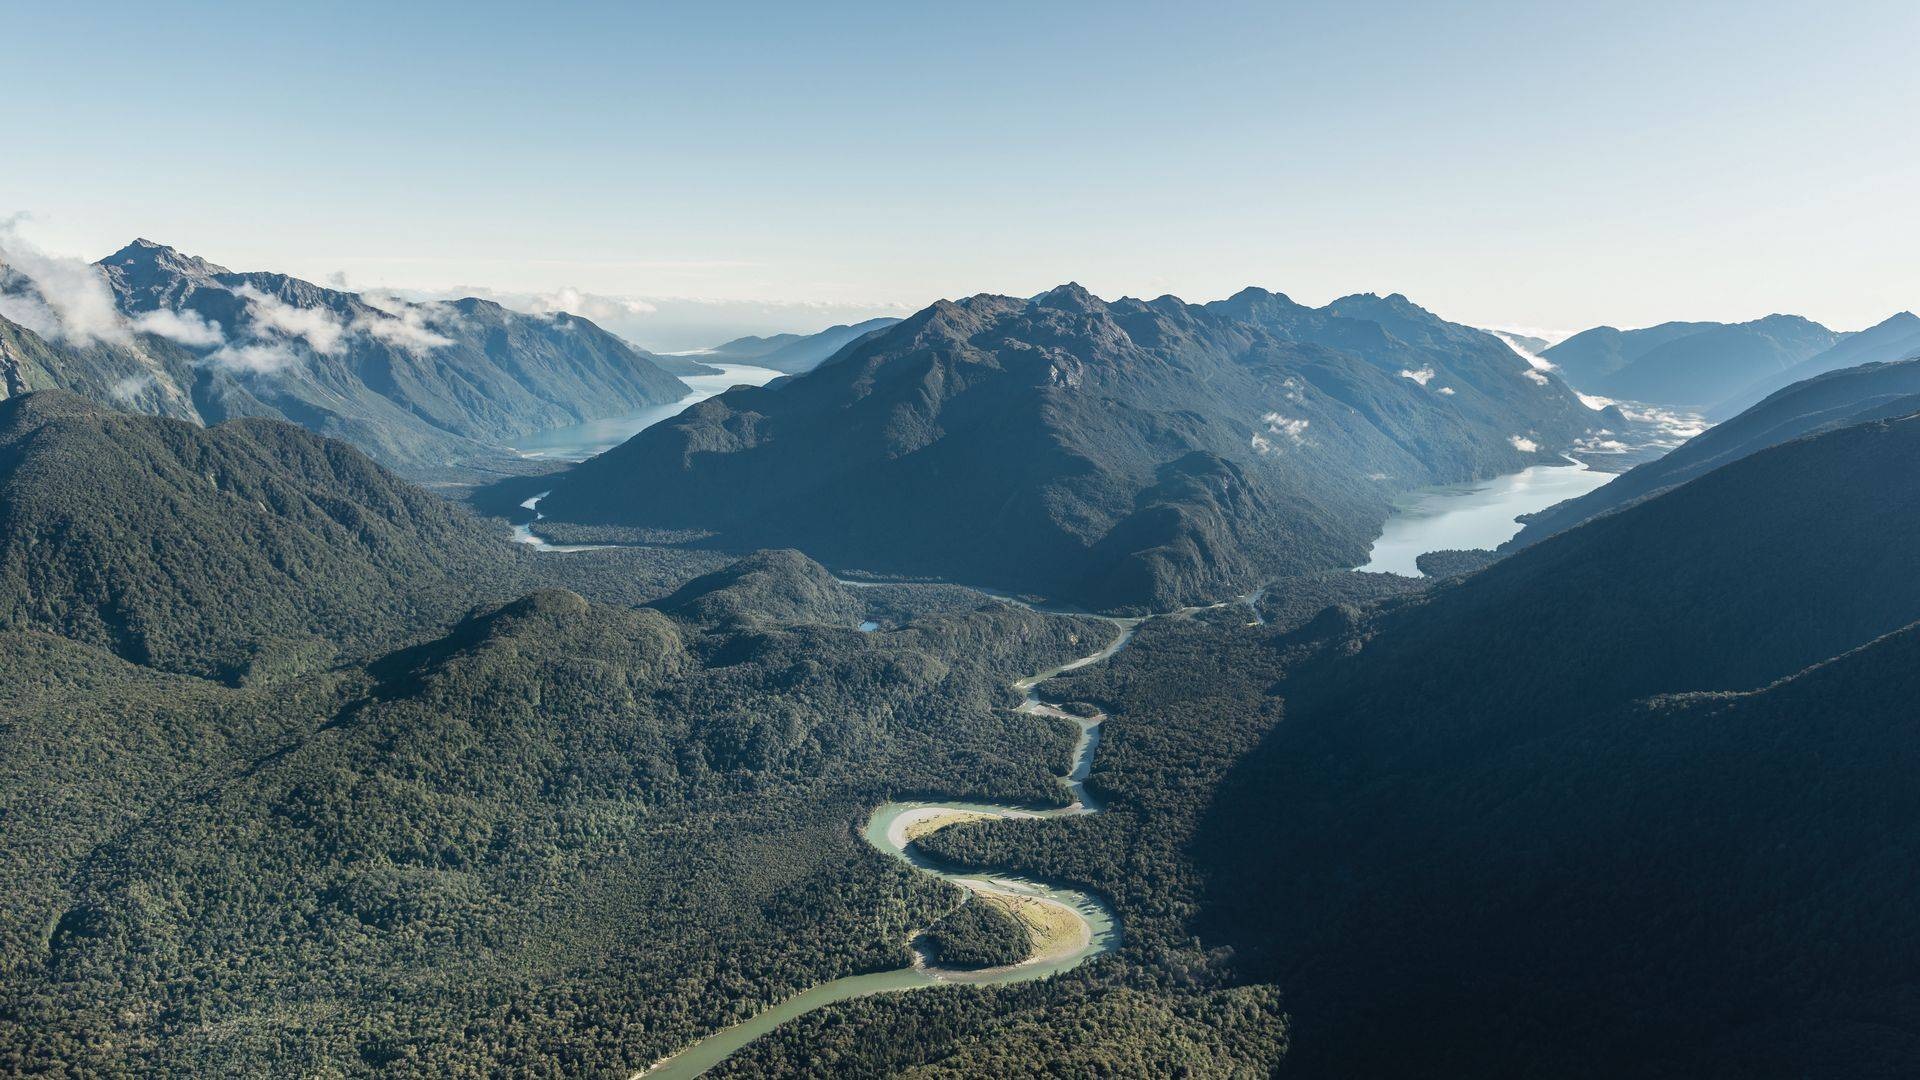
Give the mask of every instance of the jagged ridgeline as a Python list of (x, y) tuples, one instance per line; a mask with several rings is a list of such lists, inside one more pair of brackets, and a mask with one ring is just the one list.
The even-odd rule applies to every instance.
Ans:
[(1072, 284), (1030, 300), (985, 295), (938, 305), (858, 339), (810, 373), (763, 388), (737, 388), (652, 428), (564, 476), (541, 507), (549, 520), (577, 533), (691, 529), (732, 550), (792, 545), (835, 567), (947, 578), (1102, 608), (1161, 608), (1230, 594), (1271, 576), (1360, 564), (1396, 492), (1414, 486), (1478, 478), (1558, 460), (1556, 452), (1587, 431), (1593, 415), (1565, 386), (1489, 334), (1446, 322), (1400, 297), (1353, 296), (1316, 310), (1256, 289), (1204, 306), (1169, 298), (1104, 302)]
[[(276, 273), (239, 273), (141, 239), (95, 264), (122, 324), (79, 329), (51, 324), (33, 330), (0, 320), (0, 369), (7, 394), (61, 387), (113, 406), (209, 423), (240, 416), (276, 417), (355, 444), (387, 465), (421, 470), (504, 456), (516, 436), (679, 400), (687, 388), (645, 354), (581, 317), (523, 315), (479, 298), (418, 304), (382, 294), (342, 292)], [(30, 297), (35, 286), (25, 275), (0, 266), (0, 287)]]

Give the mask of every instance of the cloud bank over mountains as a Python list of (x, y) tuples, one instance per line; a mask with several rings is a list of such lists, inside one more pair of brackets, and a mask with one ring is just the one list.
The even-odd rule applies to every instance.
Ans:
[(643, 297), (603, 295), (568, 287), (546, 292), (512, 292), (464, 284), (450, 289), (400, 292), (410, 300), (455, 299), (470, 296), (490, 300), (514, 310), (535, 314), (570, 313), (587, 319), (641, 347), (658, 352), (682, 352), (708, 348), (743, 336), (817, 332), (835, 325), (851, 324), (882, 316), (905, 317), (919, 307), (894, 303), (790, 302), (737, 300), (693, 297)]

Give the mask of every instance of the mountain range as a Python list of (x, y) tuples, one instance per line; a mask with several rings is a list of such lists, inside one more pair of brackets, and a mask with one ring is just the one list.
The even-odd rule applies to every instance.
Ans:
[(1258, 289), (1203, 306), (1174, 299), (1103, 301), (1074, 284), (1028, 299), (984, 295), (938, 305), (856, 340), (810, 374), (759, 388), (738, 388), (702, 403), (557, 478), (540, 509), (570, 535), (640, 536), (647, 529), (698, 533), (725, 549), (794, 546), (838, 569), (940, 577), (1095, 607), (1166, 607), (1252, 588), (1266, 577), (1361, 563), (1394, 494), (1409, 487), (1464, 480), (1560, 461), (1558, 452), (1588, 431), (1595, 417), (1557, 378), (1536, 369), (1493, 335), (1444, 321), (1400, 296), (1349, 296), (1317, 310)]
[[(562, 313), (546, 316), (523, 315), (478, 298), (421, 304), (378, 293), (351, 293), (272, 273), (238, 273), (161, 245), (138, 239), (95, 265), (123, 322), (83, 333), (55, 325), (0, 327), (0, 363), (8, 373), (9, 391), (63, 387), (109, 404), (210, 423), (237, 416), (275, 416), (354, 443), (385, 463), (418, 471), (509, 456), (514, 437), (679, 400), (687, 388), (644, 354), (586, 320)], [(30, 297), (38, 285), (18, 270), (0, 271), (0, 288)]]
[(716, 361), (750, 363), (792, 374), (796, 374), (811, 370), (850, 343), (868, 334), (900, 322), (898, 318), (880, 317), (849, 325), (837, 325), (813, 334), (787, 334), (741, 337), (715, 347), (700, 357)]
[(1623, 331), (1605, 325), (1579, 333), (1544, 351), (1541, 356), (1560, 368), (1569, 382), (1583, 391), (1617, 399), (1702, 409), (1715, 404), (1756, 381), (1783, 373), (1833, 346), (1845, 336), (1798, 316), (1773, 315), (1740, 324), (1671, 322), (1644, 329)]
[(1920, 359), (1886, 363), (1873, 363), (1824, 373), (1787, 387), (1727, 421), (1710, 428), (1664, 456), (1631, 469), (1601, 488), (1533, 514), (1507, 547), (1513, 549), (1528, 546), (1601, 515), (1664, 492), (1753, 453), (1807, 435), (1869, 421), (1920, 412)]
[(1846, 335), (1832, 347), (1780, 372), (1768, 374), (1717, 403), (1707, 414), (1717, 420), (1734, 416), (1776, 391), (1825, 373), (1870, 363), (1905, 360), (1920, 356), (1920, 318), (1909, 312), (1901, 312), (1867, 329)]

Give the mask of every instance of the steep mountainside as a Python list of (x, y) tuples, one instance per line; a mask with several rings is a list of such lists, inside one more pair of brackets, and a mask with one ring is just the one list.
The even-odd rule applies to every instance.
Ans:
[(1601, 515), (1667, 490), (1759, 450), (1806, 435), (1876, 419), (1897, 417), (1920, 412), (1920, 360), (1883, 364), (1871, 364), (1825, 373), (1780, 391), (1736, 417), (1710, 429), (1661, 458), (1632, 469), (1597, 490), (1530, 516), (1524, 528), (1508, 544), (1509, 549), (1527, 546)]
[(423, 468), (500, 455), (513, 436), (679, 400), (686, 387), (631, 347), (582, 318), (522, 315), (478, 299), (419, 305), (382, 295), (346, 293), (273, 273), (237, 273), (148, 241), (137, 241), (96, 264), (129, 323), (126, 348), (155, 355), (137, 365), (94, 349), (54, 343), (66, 356), (59, 364), (41, 363), (24, 388), (65, 388), (117, 405), (192, 417), (208, 423), (239, 416), (271, 416), (353, 442), (389, 465)]
[(764, 388), (733, 389), (562, 476), (541, 508), (555, 523), (702, 531), (727, 548), (793, 546), (838, 567), (931, 576), (1034, 593), (1096, 607), (1165, 607), (1246, 589), (1268, 576), (1360, 563), (1394, 492), (1412, 486), (1486, 476), (1545, 461), (1588, 429), (1592, 414), (1562, 385), (1490, 335), (1445, 322), (1400, 297), (1353, 296), (1316, 310), (1256, 289), (1204, 307), (1169, 298), (1104, 302), (1071, 284), (1031, 300), (989, 296), (942, 303), (861, 340), (812, 373)]
[(1777, 390), (1828, 372), (1870, 363), (1895, 361), (1920, 357), (1920, 317), (1910, 312), (1901, 312), (1868, 329), (1847, 335), (1831, 348), (1777, 373), (1771, 373), (1722, 400), (1708, 414), (1715, 418), (1732, 416), (1767, 397)]
[(881, 317), (850, 325), (837, 325), (811, 335), (783, 334), (766, 337), (742, 337), (716, 347), (703, 357), (716, 361), (732, 361), (752, 364), (794, 374), (811, 370), (852, 342), (872, 332), (896, 324), (900, 319)]
[(96, 402), (147, 414), (190, 420), (199, 420), (198, 410), (185, 387), (193, 387), (198, 356), (175, 342), (156, 335), (130, 333), (121, 339), (51, 343), (29, 328), (0, 317), (0, 398), (13, 397), (40, 389), (63, 388)]
[(276, 421), (240, 420), (205, 429), (179, 420), (116, 413), (59, 390), (0, 401), (0, 626), (54, 632), (163, 669), (232, 678), (276, 656), (328, 651), (421, 616), (432, 584), (473, 566), (502, 561), (499, 542), (442, 500), (401, 482), (353, 449)]
[[(1287, 714), (1225, 784), (1207, 823), (1208, 932), (1235, 946), (1249, 973), (1284, 986), (1295, 1023), (1288, 1072), (1304, 1076), (1402, 1075), (1409, 1061), (1445, 1074), (1602, 1076), (1891, 1075), (1920, 1048), (1909, 960), (1920, 936), (1908, 839), (1920, 808), (1909, 779), (1920, 758), (1912, 712), (1914, 631), (1795, 675), (1920, 620), (1920, 581), (1908, 569), (1920, 531), (1920, 417), (1858, 425), (1758, 452), (1655, 498), (1573, 530), (1369, 618), (1337, 613), (1261, 649), (1300, 649), (1316, 635), (1328, 645), (1270, 687)], [(1739, 691), (1656, 701), (1640, 699), (1689, 691)]]

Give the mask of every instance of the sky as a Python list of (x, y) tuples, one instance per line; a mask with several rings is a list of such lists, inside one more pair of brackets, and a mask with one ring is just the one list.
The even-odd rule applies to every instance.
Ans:
[(798, 331), (984, 291), (1026, 296), (1074, 279), (1101, 295), (1220, 297), (1253, 283), (1317, 304), (1352, 291), (1401, 292), (1450, 319), (1557, 331), (1795, 312), (1850, 330), (1920, 304), (1920, 63), (1920, 4), (1902, 2), (1748, 3), (618, 4), (57, 4), (0, 0), (8, 44), (0, 112), (0, 218), (45, 251), (97, 258), (142, 235), (239, 270), (275, 270), (361, 288), (482, 293), (529, 305), (574, 305), (654, 349), (692, 348), (741, 332)]

